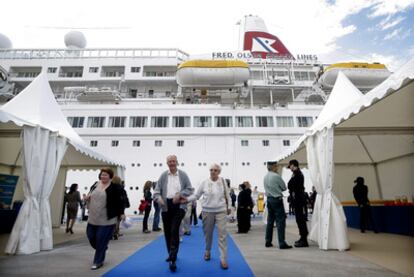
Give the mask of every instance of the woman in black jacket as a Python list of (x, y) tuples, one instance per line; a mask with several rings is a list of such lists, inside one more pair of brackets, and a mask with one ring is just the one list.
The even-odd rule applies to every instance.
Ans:
[(150, 231), (148, 229), (148, 220), (152, 205), (152, 196), (151, 191), (152, 185), (152, 181), (146, 181), (146, 182), (143, 189), (144, 197), (144, 199), (146, 202), (147, 203), (144, 211), (143, 228), (143, 233), (150, 233)]
[(238, 233), (247, 233), (250, 229), (251, 226), (250, 219), (253, 207), (253, 202), (251, 196), (251, 191), (249, 182), (245, 182), (239, 186), (241, 190), (239, 193), (237, 201), (238, 205), (237, 211), (238, 231)]
[(100, 268), (103, 264), (107, 247), (110, 240), (113, 234), (118, 217), (124, 218), (124, 204), (122, 198), (122, 192), (120, 186), (112, 183), (111, 181), (114, 176), (114, 172), (109, 168), (102, 168), (98, 176), (99, 180), (92, 187), (87, 197), (89, 213), (87, 229), (87, 235), (91, 246), (95, 249), (95, 253), (92, 267), (90, 268), (93, 270)]

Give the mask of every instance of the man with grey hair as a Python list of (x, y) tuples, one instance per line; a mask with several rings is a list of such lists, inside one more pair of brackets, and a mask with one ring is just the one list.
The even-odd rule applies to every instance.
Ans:
[(159, 204), (162, 211), (161, 216), (162, 216), (163, 226), (167, 249), (169, 255), (167, 259), (171, 271), (176, 271), (176, 261), (179, 248), (179, 230), (181, 222), (185, 214), (187, 207), (185, 199), (193, 193), (193, 189), (188, 175), (183, 171), (177, 169), (178, 162), (176, 155), (169, 155), (167, 158), (167, 164), (170, 169), (162, 173), (158, 180), (154, 193), (154, 200)]
[(286, 216), (283, 201), (283, 191), (287, 190), (286, 185), (281, 176), (277, 173), (278, 169), (277, 162), (273, 161), (269, 161), (267, 164), (268, 172), (264, 179), (264, 187), (267, 198), (267, 202), (268, 216), (266, 229), (265, 242), (265, 247), (272, 247), (273, 230), (274, 222), (276, 221), (277, 232), (278, 236), (279, 248), (282, 249), (289, 249), (293, 246), (288, 245), (285, 240), (285, 236)]

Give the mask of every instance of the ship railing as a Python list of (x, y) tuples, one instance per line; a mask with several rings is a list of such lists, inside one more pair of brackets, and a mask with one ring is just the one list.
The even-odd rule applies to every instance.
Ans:
[(87, 49), (0, 49), (0, 59), (77, 59), (100, 58), (175, 58), (181, 61), (188, 60), (189, 54), (177, 48), (102, 48), (89, 48)]

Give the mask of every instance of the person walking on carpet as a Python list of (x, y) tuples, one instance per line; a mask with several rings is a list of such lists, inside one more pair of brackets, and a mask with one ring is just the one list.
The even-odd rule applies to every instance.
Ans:
[(231, 212), (229, 204), (231, 200), (230, 197), (225, 180), (219, 176), (221, 172), (221, 167), (217, 164), (212, 164), (210, 167), (210, 177), (201, 183), (195, 195), (188, 197), (187, 201), (193, 201), (203, 196), (202, 203), (202, 216), (203, 228), (205, 239), (206, 248), (205, 249), (204, 259), (208, 262), (211, 258), (211, 251), (214, 227), (217, 226), (219, 240), (220, 262), (221, 269), (228, 269), (227, 256), (227, 233), (226, 226), (227, 216)]
[(169, 170), (162, 173), (157, 182), (153, 197), (154, 201), (158, 203), (162, 211), (161, 215), (162, 217), (164, 233), (168, 255), (167, 261), (169, 262), (169, 267), (172, 272), (176, 271), (176, 261), (179, 248), (179, 231), (180, 225), (185, 213), (187, 206), (185, 198), (189, 196), (194, 192), (188, 175), (183, 171), (177, 169), (177, 158), (174, 154), (167, 157), (167, 163)]
[(122, 192), (121, 187), (111, 182), (111, 181), (114, 176), (114, 172), (109, 168), (102, 168), (98, 176), (99, 180), (91, 188), (87, 198), (89, 212), (88, 223), (86, 233), (91, 246), (95, 249), (95, 253), (91, 269), (95, 270), (102, 267), (109, 241), (113, 234), (118, 217), (125, 218), (124, 211), (124, 203), (122, 199)]

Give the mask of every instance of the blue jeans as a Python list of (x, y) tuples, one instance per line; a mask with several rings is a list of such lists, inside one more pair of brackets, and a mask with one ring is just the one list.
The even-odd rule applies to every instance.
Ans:
[(155, 210), (154, 212), (153, 221), (153, 225), (152, 229), (155, 230), (159, 229), (160, 215), (160, 208), (157, 202), (154, 201), (153, 204)]
[(112, 237), (114, 231), (115, 225), (111, 225), (101, 226), (93, 225), (88, 223), (86, 233), (87, 231), (87, 236), (91, 245), (95, 249), (95, 253), (93, 263), (94, 264), (98, 265), (103, 263), (105, 259), (105, 255), (107, 248), (109, 242)]
[(280, 198), (268, 197), (267, 200), (268, 217), (267, 220), (266, 232), (265, 239), (268, 244), (272, 242), (274, 221), (276, 221), (277, 230), (279, 247), (286, 245), (285, 238), (285, 234), (286, 216), (284, 207), (283, 203), (283, 199), (281, 196)]

